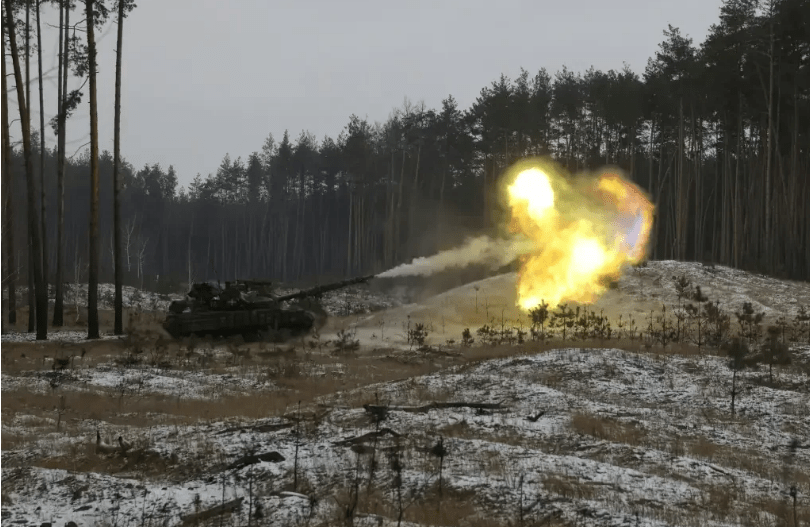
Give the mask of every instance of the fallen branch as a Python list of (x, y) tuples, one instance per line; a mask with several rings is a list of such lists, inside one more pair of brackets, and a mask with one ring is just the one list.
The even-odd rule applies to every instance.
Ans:
[(280, 462), (286, 459), (278, 452), (273, 451), (271, 452), (255, 455), (248, 455), (238, 459), (229, 465), (225, 470), (238, 470), (252, 464), (256, 464), (262, 461), (273, 462)]
[(546, 412), (545, 411), (541, 411), (536, 414), (532, 416), (528, 416), (527, 415), (526, 420), (532, 422), (537, 422), (539, 418), (543, 416)]
[(291, 421), (294, 423), (311, 420), (317, 422), (321, 420), (333, 410), (329, 409), (327, 411), (321, 412), (314, 411), (310, 412), (306, 412), (300, 415), (296, 413), (297, 414), (284, 414), (282, 417)]
[(121, 453), (125, 455), (125, 451), (122, 447), (122, 445), (111, 445), (104, 443), (101, 439), (100, 433), (97, 429), (97, 436), (95, 446), (95, 453), (107, 455)]
[(429, 404), (421, 406), (392, 406), (370, 405), (364, 405), (366, 411), (373, 414), (386, 411), (399, 411), (413, 413), (425, 413), (434, 409), (467, 408), (482, 410), (493, 410), (506, 408), (500, 403), (481, 403), (459, 402), (434, 402)]
[(217, 432), (217, 435), (222, 435), (228, 433), (242, 432), (249, 431), (263, 433), (271, 432), (280, 430), (294, 426), (292, 423), (273, 423), (275, 424), (270, 424), (251, 426), (241, 426), (225, 429)]
[(401, 437), (401, 434), (398, 433), (389, 428), (382, 428), (378, 431), (375, 431), (364, 434), (363, 435), (345, 439), (334, 443), (337, 446), (347, 446), (356, 445), (376, 438), (380, 438), (386, 435), (391, 435), (394, 437)]
[(240, 508), (244, 497), (241, 497), (201, 512), (187, 515), (181, 515), (180, 519), (184, 525), (205, 520), (223, 514), (229, 514)]
[(735, 479), (733, 475), (724, 470), (721, 469), (715, 465), (710, 463), (706, 463), (706, 466), (719, 473), (723, 475), (732, 479)]
[(380, 515), (368, 513), (356, 513), (355, 516), (357, 518), (368, 519), (372, 520), (379, 525), (382, 525), (388, 518)]
[(275, 491), (277, 492), (272, 492), (266, 495), (269, 496), (275, 496), (283, 498), (291, 498), (289, 497), (303, 499), (311, 501), (311, 498), (307, 495), (290, 491)]

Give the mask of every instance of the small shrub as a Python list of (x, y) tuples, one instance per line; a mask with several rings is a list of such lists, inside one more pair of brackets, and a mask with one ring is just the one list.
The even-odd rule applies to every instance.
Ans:
[(488, 325), (484, 325), (477, 330), (476, 333), (481, 341), (489, 345), (495, 346), (500, 340), (499, 337), (499, 332), (495, 329)]
[(554, 326), (562, 329), (562, 336), (563, 342), (566, 338), (567, 330), (571, 329), (574, 325), (575, 321), (574, 319), (576, 315), (574, 311), (565, 304), (558, 304), (558, 310), (552, 313), (552, 326)]
[(429, 333), (427, 327), (422, 323), (416, 323), (413, 327), (408, 329), (407, 336), (408, 344), (412, 346), (415, 344), (420, 348), (424, 347), (426, 339)]
[(461, 343), (463, 347), (467, 347), (471, 346), (474, 342), (474, 338), (471, 335), (470, 329), (468, 328), (464, 328), (462, 332), (462, 338)]
[(773, 376), (772, 372), (774, 364), (789, 364), (791, 361), (790, 351), (788, 346), (779, 340), (782, 332), (778, 326), (769, 326), (767, 331), (768, 335), (767, 339), (762, 348), (762, 361), (769, 366), (769, 382), (773, 384)]
[(719, 306), (719, 301), (705, 303), (702, 316), (707, 330), (707, 342), (710, 346), (719, 347), (725, 340), (728, 334), (730, 327), (730, 316), (721, 310)]
[(544, 340), (546, 336), (545, 331), (545, 324), (549, 317), (548, 304), (541, 300), (541, 303), (530, 310), (529, 313), (531, 321), (531, 330), (532, 340)]
[(337, 332), (337, 338), (333, 342), (336, 351), (341, 352), (347, 352), (359, 349), (359, 339), (356, 339), (354, 332), (342, 329)]
[(751, 302), (745, 302), (742, 307), (742, 311), (735, 313), (742, 332), (742, 336), (746, 338), (749, 343), (758, 343), (761, 336), (761, 323), (764, 317), (764, 312), (756, 313)]
[(810, 311), (806, 306), (802, 305), (798, 308), (798, 312), (792, 323), (792, 340), (797, 341), (805, 341), (810, 345)]
[(731, 414), (735, 415), (735, 401), (738, 394), (736, 387), (736, 381), (737, 373), (746, 367), (746, 356), (749, 351), (747, 343), (738, 336), (723, 344), (724, 350), (730, 358), (729, 365), (733, 372), (731, 398)]

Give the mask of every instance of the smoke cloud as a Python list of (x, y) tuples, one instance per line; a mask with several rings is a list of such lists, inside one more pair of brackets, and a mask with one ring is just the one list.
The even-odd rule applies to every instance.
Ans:
[(492, 270), (497, 269), (514, 261), (521, 255), (530, 253), (535, 247), (529, 239), (494, 239), (487, 236), (480, 236), (467, 240), (462, 246), (444, 251), (432, 256), (416, 258), (411, 263), (403, 264), (378, 275), (379, 278), (409, 276), (428, 276), (438, 272), (453, 268), (460, 268), (475, 264), (488, 265)]

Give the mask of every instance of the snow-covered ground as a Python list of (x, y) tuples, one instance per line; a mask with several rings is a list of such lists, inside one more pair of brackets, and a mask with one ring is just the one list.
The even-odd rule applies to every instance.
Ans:
[[(589, 309), (608, 317), (616, 331), (620, 315), (626, 324), (632, 317), (636, 328), (643, 328), (648, 324), (651, 313), (653, 318), (661, 314), (662, 306), (667, 306), (670, 318), (678, 303), (676, 282), (682, 275), (694, 287), (699, 286), (702, 293), (729, 315), (732, 327), (737, 328), (736, 312), (741, 312), (744, 303), (751, 303), (756, 313), (764, 312), (763, 329), (781, 316), (790, 321), (796, 317), (800, 305), (810, 310), (810, 282), (794, 282), (748, 273), (727, 267), (675, 261), (650, 261), (643, 267), (627, 267), (615, 288), (607, 290)], [(475, 329), (487, 324), (498, 328), (502, 325), (529, 328), (530, 317), (516, 306), (516, 273), (507, 273), (464, 285), (434, 296), (422, 302), (395, 306), (387, 310), (332, 318), (322, 330), (324, 337), (333, 338), (339, 330), (352, 329), (362, 344), (373, 347), (380, 346), (381, 341), (392, 347), (401, 346), (406, 332), (403, 328), (407, 323), (423, 323), (431, 328), (426, 342), (433, 345), (443, 344), (450, 338), (458, 341), (464, 328)], [(684, 298), (682, 304), (697, 302)], [(557, 306), (548, 306), (552, 312)]]
[[(336, 504), (327, 497), (337, 488), (350, 488), (359, 462), (360, 510), (381, 515), (390, 508), (372, 506), (377, 492), (393, 504), (394, 476), (385, 456), (397, 444), (394, 435), (382, 436), (376, 446), (379, 465), (372, 482), (372, 493), (368, 496), (370, 453), (356, 453), (339, 441), (375, 431), (375, 424), (360, 403), (391, 405), (388, 416), (379, 426), (396, 431), (403, 454), (403, 489), (425, 503), (437, 492), (438, 459), (426, 453), (442, 436), (447, 451), (442, 475), (445, 494), (468, 496), (483, 514), (512, 522), (519, 516), (522, 491), (525, 519), (560, 518), (590, 525), (635, 525), (637, 513), (643, 525), (666, 525), (689, 521), (705, 525), (742, 525), (761, 505), (785, 503), (790, 484), (798, 483), (805, 515), (810, 487), (810, 378), (805, 374), (779, 372), (776, 386), (762, 385), (763, 372), (746, 374), (735, 417), (729, 413), (731, 374), (721, 357), (652, 356), (611, 349), (596, 350), (570, 348), (452, 368), (444, 372), (323, 397), (319, 407), (325, 414), (319, 422), (306, 422), (300, 434), (298, 478), (307, 495), (316, 499), (315, 516), (321, 520), (336, 516)], [(291, 487), (294, 469), (296, 430), (290, 427), (268, 432), (256, 432), (256, 425), (282, 423), (278, 418), (234, 427), (232, 423), (214, 422), (182, 427), (153, 426), (146, 429), (123, 427), (126, 437), (167, 468), (162, 477), (148, 477), (135, 459), (133, 468), (114, 475), (32, 467), (25, 459), (78, 452), (81, 457), (93, 458), (89, 443), (95, 423), (84, 423), (85, 436), (70, 437), (54, 432), (42, 434), (25, 452), (3, 450), (3, 514), (6, 521), (94, 523), (116, 513), (122, 522), (178, 522), (179, 514), (194, 511), (194, 495), (199, 495), (203, 508), (219, 504), (225, 485), (225, 500), (249, 496), (251, 478), (254, 482), (254, 499), (277, 519), (309, 514), (309, 499), (271, 495)], [(225, 466), (249, 452), (261, 453), (280, 452), (285, 461), (260, 463), (227, 471)], [(500, 403), (498, 409), (439, 408), (416, 412), (409, 407), (434, 402)], [(19, 417), (3, 425), (4, 435), (33, 425)], [(195, 465), (191, 479), (173, 476), (184, 465)], [(247, 523), (247, 507), (243, 507), (230, 525)], [(125, 465), (130, 459), (121, 457), (111, 464)], [(712, 502), (723, 497), (723, 509)]]
[[(176, 294), (163, 294), (145, 290), (130, 286), (122, 286), (122, 302), (124, 307), (136, 309), (143, 311), (165, 311), (172, 300), (179, 299), (183, 296)], [(66, 306), (79, 305), (86, 308), (88, 292), (88, 285), (84, 283), (69, 283), (65, 285), (64, 300)], [(110, 283), (99, 283), (98, 288), (98, 301), (99, 309), (113, 309), (114, 303), (115, 285)], [(17, 288), (17, 305), (26, 305), (28, 289), (24, 286)], [(55, 291), (52, 284), (49, 288), (49, 301), (53, 302)], [(3, 289), (3, 296), (4, 302), (7, 298), (7, 290)]]
[[(99, 344), (62, 371), (52, 369), (54, 357), (77, 354), (81, 344), (17, 343), (3, 346), (2, 524), (179, 525), (183, 516), (243, 497), (239, 510), (212, 520), (217, 525), (292, 525), (345, 524), (348, 509), (354, 509), (355, 525), (396, 525), (402, 501), (404, 525), (793, 525), (792, 485), (796, 488), (796, 515), (801, 525), (810, 521), (810, 346), (791, 342), (794, 364), (774, 367), (772, 383), (764, 366), (737, 374), (735, 412), (731, 412), (732, 373), (726, 358), (712, 353), (654, 348), (648, 352), (582, 348), (556, 339), (556, 349), (516, 345), (500, 353), (507, 357), (478, 361), (464, 358), (474, 349), (455, 345), (403, 355), (410, 347), (403, 334), (408, 323), (430, 322), (429, 343), (436, 345), (498, 317), (519, 322), (521, 313), (508, 310), (514, 302), (514, 275), (502, 275), (447, 291), (423, 302), (374, 311), (333, 318), (319, 337), (326, 342), (348, 327), (361, 342), (352, 359), (310, 339), (295, 352), (253, 344), (249, 361), (234, 344), (200, 345), (190, 354), (180, 344), (167, 350), (172, 366), (154, 367), (146, 357), (137, 365), (122, 366), (123, 343)], [(770, 319), (795, 316), (800, 305), (810, 305), (810, 284), (785, 282), (728, 269), (673, 262), (650, 262), (647, 267), (633, 268), (595, 306), (614, 316), (678, 304), (672, 277), (683, 275), (731, 312), (750, 301)], [(294, 402), (296, 386), (282, 369), (295, 362), (295, 377), (337, 383), (329, 393), (264, 418), (196, 416), (167, 423), (167, 417), (184, 401), (214, 405), (220, 399), (247, 401), (283, 394)], [(433, 364), (432, 373), (353, 388), (338, 385), (350, 360), (374, 373), (407, 360)], [(60, 395), (70, 402), (95, 394), (124, 399), (118, 416), (104, 421), (87, 410), (79, 420), (64, 414), (61, 431), (56, 431)], [(126, 456), (94, 452), (96, 429), (110, 445), (120, 435), (133, 445)], [(163, 400), (163, 410), (133, 411), (138, 400)], [(345, 299), (333, 293), (338, 309)], [(440, 440), (446, 455), (437, 456)], [(250, 459), (246, 455), (279, 453)], [(362, 306), (362, 291), (353, 298)]]

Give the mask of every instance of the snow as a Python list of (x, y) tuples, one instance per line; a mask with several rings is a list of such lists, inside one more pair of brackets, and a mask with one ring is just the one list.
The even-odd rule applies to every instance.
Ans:
[[(807, 514), (810, 487), (810, 379), (810, 346), (794, 343), (795, 366), (775, 368), (773, 386), (764, 368), (743, 371), (737, 379), (736, 415), (730, 414), (732, 373), (725, 357), (707, 353), (632, 352), (613, 348), (586, 349), (557, 341), (558, 347), (544, 352), (517, 346), (511, 356), (478, 362), (458, 361), (434, 373), (331, 393), (302, 408), (302, 415), (320, 414), (320, 420), (307, 420), (299, 427), (279, 416), (256, 420), (202, 420), (190, 424), (112, 425), (92, 420), (76, 424), (81, 434), (56, 433), (53, 419), (22, 413), (3, 417), (2, 434), (26, 439), (2, 452), (3, 523), (114, 523), (179, 524), (182, 515), (216, 506), (223, 501), (244, 497), (241, 510), (224, 518), (226, 525), (246, 525), (250, 498), (275, 525), (336, 520), (358, 473), (360, 493), (358, 525), (396, 525), (396, 508), (375, 507), (366, 490), (370, 487), (389, 502), (396, 503), (395, 476), (387, 453), (401, 448), (403, 493), (416, 504), (409, 511), (436, 506), (439, 459), (429, 453), (441, 436), (447, 454), (443, 461), (442, 482), (447, 503), (460, 495), (483, 518), (503, 524), (518, 523), (522, 508), (526, 523), (555, 519), (578, 525), (743, 525), (756, 516), (766, 525), (779, 522), (767, 502), (789, 504), (788, 486), (797, 484), (800, 514)], [(186, 370), (139, 366), (125, 369), (103, 355), (91, 366), (51, 373), (49, 364), (38, 370), (2, 374), (2, 391), (7, 397), (22, 390), (48, 394), (55, 374), (66, 392), (102, 393), (123, 386), (146, 393), (208, 401), (225, 395), (273, 392), (280, 387), (265, 371), (237, 366)], [(644, 312), (652, 305), (677, 303), (672, 276), (684, 275), (731, 310), (750, 300), (770, 318), (795, 315), (799, 305), (810, 305), (810, 284), (783, 282), (726, 268), (674, 262), (650, 262), (647, 267), (631, 268), (596, 308)], [(334, 318), (323, 331), (324, 340), (347, 326), (357, 332), (361, 357), (371, 357), (379, 348), (400, 359), (409, 348), (401, 326), (420, 320), (432, 320), (431, 344), (439, 343), (486, 319), (487, 308), (500, 315), (513, 301), (514, 275), (503, 275), (451, 290), (415, 305), (392, 302), (387, 309)], [(418, 406), (437, 400), (501, 404), (502, 409), (434, 408), (420, 413), (391, 409), (381, 425), (402, 436), (383, 435), (377, 442), (375, 479), (369, 482), (370, 455), (355, 453), (340, 441), (374, 431), (377, 427), (362, 405)], [(144, 458), (95, 455), (92, 445), (98, 427), (110, 443), (119, 433), (145, 453)], [(227, 472), (222, 469), (247, 453), (280, 452), (284, 461), (258, 463)], [(311, 376), (343, 368), (339, 356), (329, 364), (301, 363), (302, 371)], [(77, 469), (47, 468), (49, 459), (75, 458)], [(223, 362), (229, 353), (220, 346), (207, 351)], [(298, 449), (298, 489), (291, 488)], [(414, 358), (429, 362), (428, 352), (410, 351)]]

